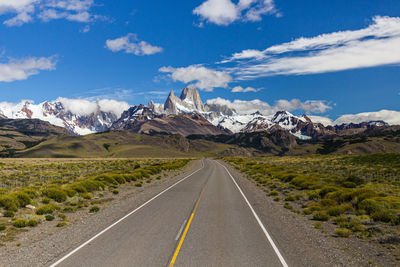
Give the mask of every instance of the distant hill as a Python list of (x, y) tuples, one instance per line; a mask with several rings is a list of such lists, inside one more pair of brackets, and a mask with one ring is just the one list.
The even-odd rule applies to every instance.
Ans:
[(232, 149), (234, 146), (227, 144), (216, 143), (205, 140), (190, 140), (181, 135), (162, 134), (158, 133), (142, 134), (138, 134), (127, 131), (111, 131), (102, 133), (83, 136), (75, 136), (61, 135), (41, 143), (34, 147), (17, 152), (16, 156), (21, 157), (36, 157), (40, 158), (47, 157), (56, 157), (60, 158), (77, 157), (112, 157), (116, 158), (120, 157), (124, 158), (135, 157), (174, 157), (207, 156), (214, 156), (228, 149)]
[(0, 119), (0, 157), (7, 157), (14, 156), (16, 151), (26, 149), (37, 145), (53, 137), (68, 134), (65, 128), (55, 126), (47, 122), (36, 119), (19, 119), (15, 120), (9, 119)]

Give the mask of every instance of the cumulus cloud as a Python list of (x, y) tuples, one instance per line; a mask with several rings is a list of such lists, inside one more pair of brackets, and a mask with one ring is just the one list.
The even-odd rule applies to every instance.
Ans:
[(238, 80), (245, 80), (276, 75), (301, 75), (321, 73), (340, 71), (352, 69), (372, 67), (400, 63), (400, 17), (384, 17), (376, 16), (368, 27), (359, 30), (349, 31), (342, 31), (319, 35), (319, 36), (308, 38), (301, 37), (290, 42), (272, 46), (264, 50), (246, 50), (234, 54), (229, 58), (220, 63), (236, 62), (240, 64), (228, 69)]
[(335, 125), (338, 125), (352, 123), (357, 123), (373, 121), (383, 121), (391, 125), (400, 125), (400, 111), (386, 110), (380, 110), (382, 111), (374, 112), (369, 112), (354, 114), (350, 114), (344, 115), (340, 117), (336, 120), (334, 122)]
[(45, 70), (54, 70), (56, 65), (56, 61), (54, 56), (49, 58), (44, 57), (38, 58), (33, 57), (24, 59), (11, 59), (6, 63), (0, 63), (0, 82), (10, 82), (18, 80), (25, 80), (30, 76), (39, 74), (40, 71)]
[(261, 90), (262, 89), (256, 89), (252, 87), (248, 87), (244, 88), (241, 86), (237, 86), (233, 88), (232, 88), (231, 92), (237, 93), (239, 92), (243, 93), (250, 92), (257, 92)]
[(324, 102), (326, 101), (306, 100), (308, 101), (303, 102), (297, 99), (290, 100), (280, 100), (276, 101), (274, 105), (271, 105), (266, 102), (257, 99), (249, 101), (240, 100), (236, 100), (232, 101), (218, 97), (219, 98), (211, 99), (207, 100), (207, 104), (212, 105), (212, 104), (219, 105), (225, 105), (230, 108), (234, 109), (240, 114), (246, 114), (253, 113), (258, 111), (264, 115), (270, 115), (274, 114), (278, 111), (286, 111), (303, 110), (307, 112), (318, 113), (323, 113), (332, 108)]
[(228, 25), (234, 22), (239, 20), (244, 21), (260, 21), (262, 15), (271, 14), (278, 14), (274, 4), (274, 0), (241, 0), (236, 4), (229, 0), (205, 0), (201, 5), (197, 7), (193, 10), (193, 14), (198, 15), (202, 21), (205, 21), (219, 25)]
[(0, 0), (0, 15), (9, 14), (14, 14), (14, 17), (2, 22), (8, 26), (20, 26), (26, 23), (32, 22), (36, 18), (37, 18), (43, 21), (48, 21), (56, 19), (65, 19), (70, 21), (83, 22), (89, 22), (102, 17), (89, 12), (94, 5), (94, 0)]
[(133, 54), (139, 56), (156, 54), (162, 52), (163, 48), (152, 45), (144, 41), (138, 40), (137, 35), (132, 33), (130, 33), (125, 36), (115, 39), (111, 39), (106, 41), (106, 48), (112, 51), (112, 52), (116, 52), (123, 51), (128, 54)]
[(168, 67), (163, 67), (159, 69), (160, 72), (167, 73), (171, 73), (171, 78), (175, 81), (179, 81), (187, 84), (188, 83), (197, 82), (191, 85), (206, 91), (211, 91), (217, 87), (221, 87), (225, 88), (229, 85), (227, 84), (233, 79), (228, 73), (207, 68), (201, 65), (190, 65), (192, 66), (178, 68)]
[(79, 116), (86, 116), (90, 115), (99, 111), (108, 112), (112, 113), (118, 117), (122, 114), (122, 112), (126, 110), (130, 107), (128, 103), (114, 100), (110, 99), (104, 99), (96, 101), (92, 101), (85, 99), (71, 99), (59, 97), (56, 101), (61, 102), (66, 111), (68, 111)]

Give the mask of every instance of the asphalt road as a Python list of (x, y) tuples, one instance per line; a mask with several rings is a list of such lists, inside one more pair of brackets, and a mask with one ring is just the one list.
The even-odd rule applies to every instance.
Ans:
[(284, 258), (278, 258), (281, 252), (273, 243), (268, 234), (248, 203), (226, 169), (216, 161), (204, 160), (203, 168), (198, 171), (148, 202), (141, 207), (96, 236), (91, 240), (67, 254), (52, 266), (179, 266), (285, 266)]

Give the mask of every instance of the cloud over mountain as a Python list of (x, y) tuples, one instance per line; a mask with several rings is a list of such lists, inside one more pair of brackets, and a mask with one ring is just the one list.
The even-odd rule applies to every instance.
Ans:
[(237, 111), (240, 114), (248, 114), (253, 113), (258, 111), (265, 115), (271, 115), (279, 111), (287, 111), (302, 110), (307, 112), (318, 113), (323, 113), (332, 108), (325, 101), (309, 100), (303, 102), (297, 99), (287, 100), (280, 100), (276, 101), (274, 105), (271, 105), (266, 102), (257, 99), (248, 101), (235, 99), (237, 100), (232, 101), (218, 97), (219, 98), (209, 99), (206, 103), (210, 105), (217, 105), (226, 106)]
[(207, 91), (211, 91), (217, 87), (221, 87), (225, 88), (229, 85), (227, 84), (233, 79), (228, 73), (207, 68), (201, 65), (190, 65), (192, 66), (178, 68), (170, 67), (163, 67), (159, 69), (160, 72), (167, 73), (171, 73), (171, 78), (175, 81), (179, 81), (185, 83), (190, 83), (195, 82), (194, 86), (200, 89)]

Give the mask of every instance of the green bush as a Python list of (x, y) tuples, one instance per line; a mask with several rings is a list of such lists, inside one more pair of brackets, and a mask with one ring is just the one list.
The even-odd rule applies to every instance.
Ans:
[(142, 183), (136, 183), (135, 186), (138, 187), (142, 187)]
[(119, 191), (115, 189), (111, 191), (113, 192), (112, 193), (116, 195), (117, 194), (119, 194)]
[(59, 203), (66, 201), (67, 199), (67, 193), (63, 190), (61, 188), (55, 187), (50, 187), (42, 190), (43, 197), (44, 196), (48, 197)]
[(269, 192), (268, 196), (277, 196), (280, 194), (276, 191), (273, 191)]
[(0, 225), (0, 231), (2, 231), (6, 230), (6, 226), (4, 225)]
[(52, 214), (55, 210), (59, 209), (59, 206), (55, 204), (47, 204), (43, 205), (38, 208), (37, 207), (36, 214), (41, 215), (48, 214)]
[(7, 210), (12, 211), (16, 211), (18, 210), (19, 202), (17, 199), (9, 195), (2, 195), (4, 196), (0, 196), (0, 207), (2, 207)]
[(67, 225), (67, 222), (61, 222), (57, 223), (56, 227), (63, 227)]
[(17, 199), (19, 204), (19, 207), (25, 207), (25, 206), (30, 204), (31, 203), (31, 199), (29, 195), (27, 193), (23, 192), (15, 192), (11, 194), (11, 196)]
[(100, 209), (98, 206), (92, 206), (89, 211), (92, 213), (98, 212)]
[(52, 221), (56, 218), (52, 215), (48, 214), (46, 216), (45, 214), (45, 219), (48, 221)]
[(379, 221), (388, 223), (395, 219), (395, 215), (391, 214), (389, 211), (385, 210), (379, 210), (381, 211), (377, 211), (371, 214), (371, 218), (375, 220), (375, 221)]
[(34, 227), (38, 225), (38, 220), (36, 219), (30, 219), (27, 224), (27, 226)]
[(14, 227), (21, 228), (26, 227), (28, 224), (28, 220), (24, 219), (18, 219), (14, 220), (12, 224), (13, 224)]
[(338, 206), (337, 205), (330, 207), (326, 210), (329, 215), (332, 216), (338, 216), (346, 212), (353, 211), (353, 209), (351, 205), (347, 204), (343, 204)]
[(81, 193), (81, 197), (82, 197), (87, 200), (90, 200), (92, 198), (92, 194), (88, 193)]
[(324, 211), (318, 211), (314, 213), (313, 218), (314, 220), (323, 221), (328, 221), (330, 217), (328, 213)]
[(344, 228), (337, 228), (339, 229), (335, 229), (335, 235), (337, 235), (339, 237), (349, 237), (352, 233), (352, 231), (348, 229)]
[(14, 217), (15, 213), (12, 211), (7, 210), (7, 211), (4, 212), (4, 217), (10, 217), (10, 218)]

